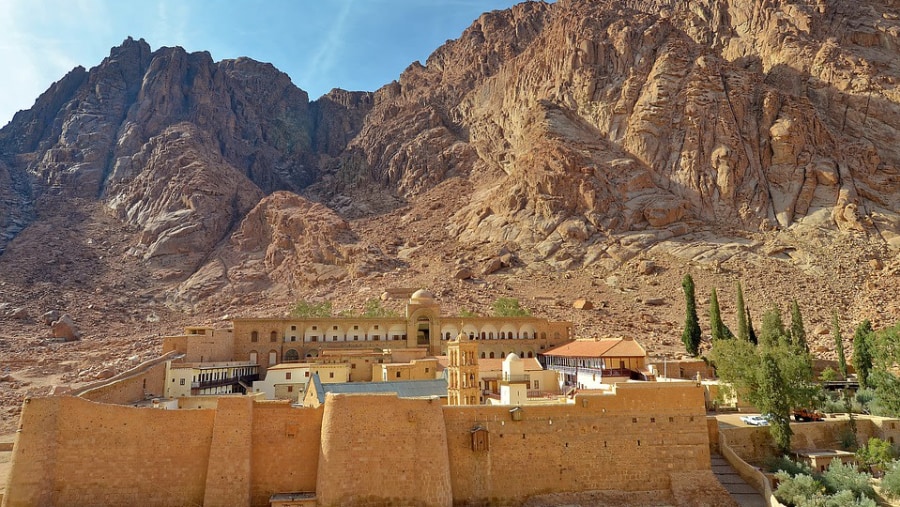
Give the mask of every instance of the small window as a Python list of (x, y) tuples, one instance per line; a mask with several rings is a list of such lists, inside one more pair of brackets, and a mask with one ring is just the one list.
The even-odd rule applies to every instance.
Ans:
[(430, 371), (430, 370), (427, 366), (425, 369), (425, 373), (429, 373)]
[(312, 326), (312, 330), (317, 330), (317, 326), (313, 325), (315, 326)]
[(360, 329), (359, 328), (359, 326), (358, 325), (354, 325), (353, 329), (356, 330)]
[(637, 423), (637, 418), (632, 418), (632, 423)]
[(669, 421), (670, 423), (674, 423), (674, 417), (669, 417)]
[(291, 328), (292, 331), (296, 331), (296, 325), (292, 325)]
[(287, 380), (291, 380), (292, 373), (290, 372), (286, 372), (285, 375), (285, 379)]
[(354, 341), (358, 341), (359, 340), (359, 336), (358, 335), (354, 335), (353, 339)]
[(185, 379), (181, 378), (183, 379), (180, 379), (180, 385), (185, 385)]
[(305, 372), (305, 377), (310, 377), (310, 372), (308, 371)]
[(357, 365), (354, 363), (352, 364), (351, 365), (351, 369), (356, 369)]
[(252, 331), (251, 334), (251, 342), (258, 342), (258, 332), (256, 331)]
[(650, 420), (651, 423), (655, 423), (655, 417), (651, 417)]
[(401, 376), (401, 372), (399, 371), (397, 371), (395, 375), (396, 378), (400, 378)]
[(334, 372), (329, 372), (329, 378), (334, 378)]
[(338, 326), (334, 325), (332, 329), (334, 330), (338, 330)]
[(379, 325), (374, 325), (374, 329), (377, 330), (379, 329)]
[(291, 392), (293, 392), (293, 386), (288, 386), (287, 392), (288, 390), (289, 394)]

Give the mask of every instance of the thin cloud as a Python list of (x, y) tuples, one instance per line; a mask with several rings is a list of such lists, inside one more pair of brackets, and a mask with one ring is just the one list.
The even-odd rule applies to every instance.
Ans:
[(302, 81), (311, 83), (318, 82), (321, 76), (327, 75), (337, 62), (338, 52), (342, 43), (346, 36), (346, 28), (353, 4), (353, 0), (347, 0), (342, 6), (333, 25), (333, 27), (327, 34), (322, 42), (315, 51), (310, 61), (302, 74)]

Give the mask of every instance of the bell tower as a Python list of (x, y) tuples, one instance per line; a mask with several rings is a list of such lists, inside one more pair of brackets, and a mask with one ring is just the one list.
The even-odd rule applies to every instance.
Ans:
[(480, 404), (480, 390), (478, 386), (478, 342), (471, 340), (465, 333), (461, 332), (458, 336), (448, 344), (448, 357), (449, 361), (448, 372), (448, 405), (475, 405)]

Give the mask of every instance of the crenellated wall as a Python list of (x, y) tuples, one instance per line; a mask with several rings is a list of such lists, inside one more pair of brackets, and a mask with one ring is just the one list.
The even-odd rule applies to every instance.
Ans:
[(74, 397), (30, 398), (23, 408), (19, 438), (14, 449), (4, 507), (55, 505), (175, 505), (266, 506), (277, 493), (315, 493), (317, 505), (519, 505), (532, 496), (573, 492), (670, 492), (672, 473), (710, 472), (709, 446), (702, 388), (692, 383), (619, 383), (614, 394), (579, 396), (569, 405), (526, 406), (514, 411), (505, 406), (445, 407), (431, 399), (401, 399), (391, 395), (330, 395), (322, 408), (296, 408), (282, 402), (267, 402), (239, 396), (220, 398), (216, 409), (168, 410), (101, 404)]

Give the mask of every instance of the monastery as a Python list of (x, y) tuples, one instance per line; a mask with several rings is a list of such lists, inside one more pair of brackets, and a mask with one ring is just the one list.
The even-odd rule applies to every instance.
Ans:
[[(234, 319), (232, 329), (188, 328), (183, 335), (166, 337), (163, 356), (68, 395), (26, 399), (23, 408), (2, 507), (85, 505), (117, 506), (134, 505), (276, 506), (281, 507), (404, 505), (427, 506), (478, 505), (515, 506), (589, 502), (616, 505), (734, 505), (711, 471), (711, 452), (719, 450), (750, 476), (755, 472), (737, 455), (759, 453), (758, 438), (725, 431), (706, 413), (705, 388), (698, 382), (655, 382), (645, 366), (643, 349), (633, 339), (574, 341), (569, 324), (536, 318), (444, 317), (431, 294), (420, 290), (410, 297), (405, 318)], [(894, 437), (900, 423), (861, 424), (869, 433)], [(728, 436), (737, 450), (722, 446)]]

